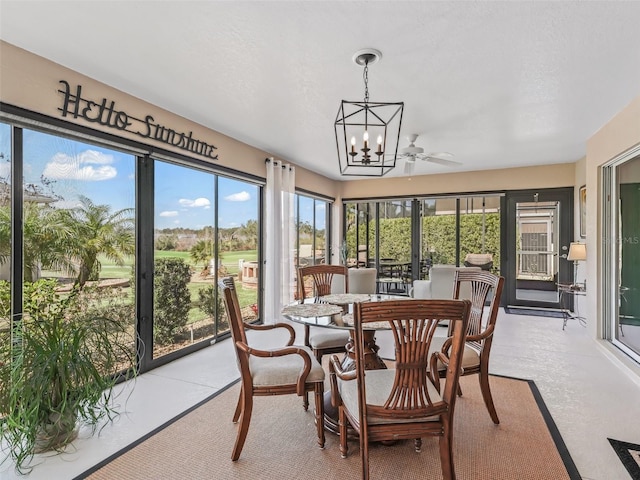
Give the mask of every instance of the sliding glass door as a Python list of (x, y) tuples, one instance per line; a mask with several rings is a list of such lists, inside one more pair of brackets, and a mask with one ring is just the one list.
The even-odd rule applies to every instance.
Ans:
[(178, 164), (154, 160), (154, 246), (153, 325), (153, 360), (181, 349), (187, 349), (203, 341), (227, 333), (229, 328), (217, 286), (218, 278), (230, 275), (236, 277), (236, 286), (244, 320), (256, 320), (258, 315), (258, 205), (259, 189), (257, 185), (234, 179), (219, 176), (209, 171)]
[(637, 148), (603, 168), (604, 208), (604, 276), (604, 300), (605, 336), (615, 345), (637, 361), (640, 361), (640, 271), (638, 267), (640, 263), (640, 193), (640, 148)]
[[(0, 128), (0, 342), (5, 348), (12, 323), (33, 312), (35, 299), (44, 298), (51, 292), (64, 299), (77, 287), (77, 314), (87, 318), (106, 317), (116, 320), (134, 339), (137, 326), (135, 305), (136, 293), (131, 281), (135, 277), (136, 159), (133, 155), (85, 141), (79, 141), (2, 123)], [(134, 359), (137, 346), (132, 340), (129, 355)], [(124, 370), (133, 366), (123, 362), (117, 368)]]

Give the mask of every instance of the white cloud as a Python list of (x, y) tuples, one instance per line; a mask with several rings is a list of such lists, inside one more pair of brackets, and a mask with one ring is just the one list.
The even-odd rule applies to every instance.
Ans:
[(186, 207), (198, 208), (202, 208), (209, 209), (211, 204), (208, 198), (200, 197), (194, 200), (188, 199), (180, 199), (179, 204)]
[(176, 211), (164, 211), (159, 214), (160, 217), (174, 217), (178, 216), (178, 212)]
[(44, 176), (52, 179), (68, 179), (88, 181), (99, 181), (108, 180), (116, 177), (117, 173), (116, 168), (110, 165), (113, 161), (113, 156), (92, 150), (87, 150), (74, 156), (63, 153), (58, 153), (54, 155), (52, 159), (45, 167), (43, 173)]
[(251, 198), (249, 193), (245, 191), (240, 192), (236, 193), (226, 196), (224, 199), (228, 201), (237, 202), (242, 202), (247, 201)]

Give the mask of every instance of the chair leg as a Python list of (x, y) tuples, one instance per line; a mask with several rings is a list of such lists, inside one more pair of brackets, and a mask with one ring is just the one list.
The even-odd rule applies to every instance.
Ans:
[(496, 425), (500, 423), (494, 404), (491, 393), (490, 388), (488, 373), (486, 370), (481, 369), (479, 373), (479, 377), (480, 387), (484, 402), (492, 420)]
[(319, 447), (323, 449), (325, 445), (324, 415), (324, 389), (322, 383), (318, 382), (314, 387), (315, 397), (315, 419), (318, 436), (318, 441)]
[(340, 448), (341, 458), (347, 458), (348, 453), (347, 432), (347, 422), (343, 407), (341, 405), (339, 408), (339, 426)]
[(310, 347), (310, 326), (308, 325), (304, 325), (304, 345), (308, 347)]
[(252, 395), (244, 394), (242, 403), (243, 405), (240, 417), (240, 426), (239, 426), (235, 443), (232, 454), (232, 461), (237, 461), (243, 448), (248, 431), (253, 405), (253, 400)]
[(422, 443), (422, 439), (421, 438), (417, 438), (415, 439), (414, 440), (414, 447), (416, 452), (419, 453), (421, 452)]
[(236, 408), (232, 419), (233, 423), (237, 423), (242, 409), (243, 395), (242, 386), (241, 388)]
[[(320, 364), (322, 364), (322, 351), (320, 350), (315, 349), (314, 348), (313, 353)], [(309, 405), (308, 392), (305, 392), (305, 395), (303, 399), (303, 407), (305, 411), (307, 411)]]
[(462, 392), (461, 386), (459, 384), (458, 387), (457, 395), (461, 397), (463, 393)]
[(362, 472), (361, 476), (362, 480), (369, 480), (369, 443), (367, 434), (366, 429), (366, 425), (361, 425), (359, 434)]
[(456, 480), (455, 471), (453, 461), (452, 438), (452, 424), (445, 418), (443, 428), (444, 432), (439, 441), (439, 447), (443, 480)]

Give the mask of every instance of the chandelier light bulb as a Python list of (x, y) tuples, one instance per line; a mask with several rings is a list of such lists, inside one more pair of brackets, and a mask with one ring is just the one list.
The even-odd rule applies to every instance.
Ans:
[(355, 150), (356, 140), (355, 136), (352, 136), (351, 139), (351, 152), (354, 153), (355, 153)]
[(369, 136), (368, 131), (365, 130), (363, 135), (364, 147), (365, 149), (368, 148), (368, 144)]

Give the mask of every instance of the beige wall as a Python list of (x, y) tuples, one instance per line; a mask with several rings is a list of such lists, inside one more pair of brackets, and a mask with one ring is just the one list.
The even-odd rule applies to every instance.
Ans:
[(640, 97), (637, 97), (587, 141), (586, 172), (587, 198), (587, 266), (587, 278), (598, 280), (593, 282), (595, 288), (588, 291), (587, 300), (587, 308), (589, 313), (588, 326), (590, 334), (596, 338), (602, 338), (602, 304), (603, 288), (602, 251), (603, 243), (602, 220), (603, 216), (601, 207), (602, 193), (600, 182), (600, 167), (604, 164), (634, 147), (640, 144)]
[(552, 165), (515, 168), (429, 175), (409, 177), (359, 180), (342, 182), (341, 197), (347, 199), (368, 197), (403, 196), (484, 191), (498, 191), (540, 188), (571, 187), (575, 185), (575, 163), (570, 163)]
[[(271, 153), (257, 149), (148, 103), (103, 84), (60, 65), (4, 42), (0, 40), (0, 101), (55, 118), (62, 119), (59, 109), (62, 105), (62, 94), (56, 92), (63, 86), (58, 82), (65, 79), (74, 90), (76, 85), (82, 85), (84, 97), (99, 101), (103, 98), (115, 101), (116, 108), (138, 118), (143, 118), (147, 115), (152, 115), (157, 122), (179, 132), (193, 132), (193, 137), (218, 147), (219, 160), (212, 163), (250, 174), (265, 178), (265, 158), (273, 156)], [(298, 187), (333, 197), (338, 193), (338, 183), (300, 167), (296, 167), (296, 183)], [(141, 138), (135, 134), (116, 130), (80, 119), (64, 118), (70, 122), (140, 142)], [(146, 139), (148, 145), (174, 151), (184, 155), (185, 151)], [(203, 158), (193, 154), (193, 158)]]

